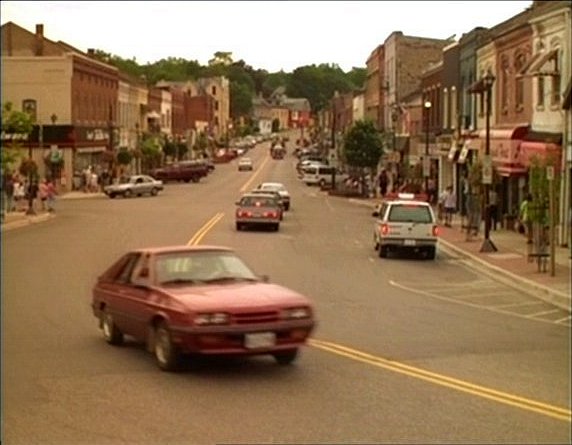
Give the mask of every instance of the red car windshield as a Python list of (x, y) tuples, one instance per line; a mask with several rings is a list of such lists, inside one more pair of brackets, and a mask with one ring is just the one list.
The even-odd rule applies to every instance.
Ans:
[(167, 253), (158, 256), (155, 263), (156, 279), (157, 283), (161, 284), (191, 282), (207, 282), (221, 280), (243, 280), (250, 281), (258, 279), (254, 273), (241, 259), (231, 252), (207, 251), (201, 252), (189, 252)]

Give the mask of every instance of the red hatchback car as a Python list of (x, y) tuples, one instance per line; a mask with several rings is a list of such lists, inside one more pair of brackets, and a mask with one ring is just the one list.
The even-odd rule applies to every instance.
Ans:
[(93, 289), (92, 309), (100, 324), (105, 339), (109, 344), (120, 345), (126, 334), (145, 343), (149, 351), (154, 353), (158, 365), (163, 371), (177, 370), (181, 354), (251, 355), (272, 354), (279, 364), (289, 364), (296, 359), (300, 347), (304, 345), (315, 325), (313, 305), (308, 298), (282, 286), (269, 283), (267, 277), (259, 277), (230, 249), (224, 247), (204, 246), (176, 246), (139, 249), (126, 253), (99, 277)]

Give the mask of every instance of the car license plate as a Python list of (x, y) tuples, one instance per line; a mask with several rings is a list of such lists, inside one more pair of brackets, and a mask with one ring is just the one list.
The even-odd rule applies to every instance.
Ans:
[(274, 346), (276, 342), (276, 336), (274, 332), (262, 332), (256, 333), (245, 334), (244, 343), (245, 348), (249, 349), (253, 349), (266, 348)]
[(414, 246), (416, 245), (416, 241), (415, 240), (407, 239), (405, 240), (404, 241), (404, 245), (407, 246)]

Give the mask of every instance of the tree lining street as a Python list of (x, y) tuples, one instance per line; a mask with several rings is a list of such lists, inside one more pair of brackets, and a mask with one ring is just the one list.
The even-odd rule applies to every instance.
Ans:
[[(482, 286), (483, 277), (441, 251), (434, 262), (406, 258), (376, 259), (371, 238), (373, 220), (368, 211), (343, 199), (330, 197), (297, 181), (291, 155), (280, 161), (270, 160), (264, 144), (251, 151), (255, 172), (237, 172), (236, 163), (220, 164), (212, 175), (197, 184), (168, 184), (160, 196), (111, 200), (107, 198), (58, 202), (58, 217), (41, 225), (4, 234), (3, 289), (3, 440), (8, 444), (47, 443), (258, 443), (441, 442), (557, 443), (570, 442), (570, 328), (564, 325), (550, 324), (432, 298), (407, 288), (426, 289), (446, 283), (465, 288)], [(223, 215), (201, 235), (200, 243), (232, 246), (260, 274), (311, 297), (317, 305), (318, 327), (312, 341), (292, 367), (279, 367), (269, 358), (208, 361), (202, 369), (174, 374), (161, 373), (144, 347), (130, 343), (119, 349), (105, 344), (90, 307), (91, 288), (98, 274), (127, 249), (147, 245), (187, 244), (217, 214)], [(279, 232), (234, 230), (234, 203), (253, 174), (249, 189), (266, 180), (283, 182), (292, 195), (292, 210), (286, 213)], [(441, 383), (447, 377), (474, 384), (470, 393), (419, 379), (420, 371), (403, 372), (405, 365), (432, 373)], [(484, 397), (485, 387), (524, 398), (515, 405)], [(544, 402), (535, 412), (518, 406), (531, 401)], [(372, 356), (363, 362), (358, 352)]]

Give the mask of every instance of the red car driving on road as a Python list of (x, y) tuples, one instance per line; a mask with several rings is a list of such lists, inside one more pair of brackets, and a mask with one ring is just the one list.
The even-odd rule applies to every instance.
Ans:
[(114, 345), (121, 344), (126, 334), (146, 344), (148, 350), (153, 352), (160, 368), (169, 371), (177, 369), (181, 354), (195, 354), (250, 355), (271, 354), (279, 364), (288, 364), (296, 359), (299, 349), (306, 341), (315, 326), (313, 305), (308, 298), (290, 289), (268, 282), (267, 277), (259, 277), (230, 249), (224, 247), (204, 246), (175, 246), (138, 249), (126, 253), (99, 277), (93, 289), (92, 308), (107, 342)]

